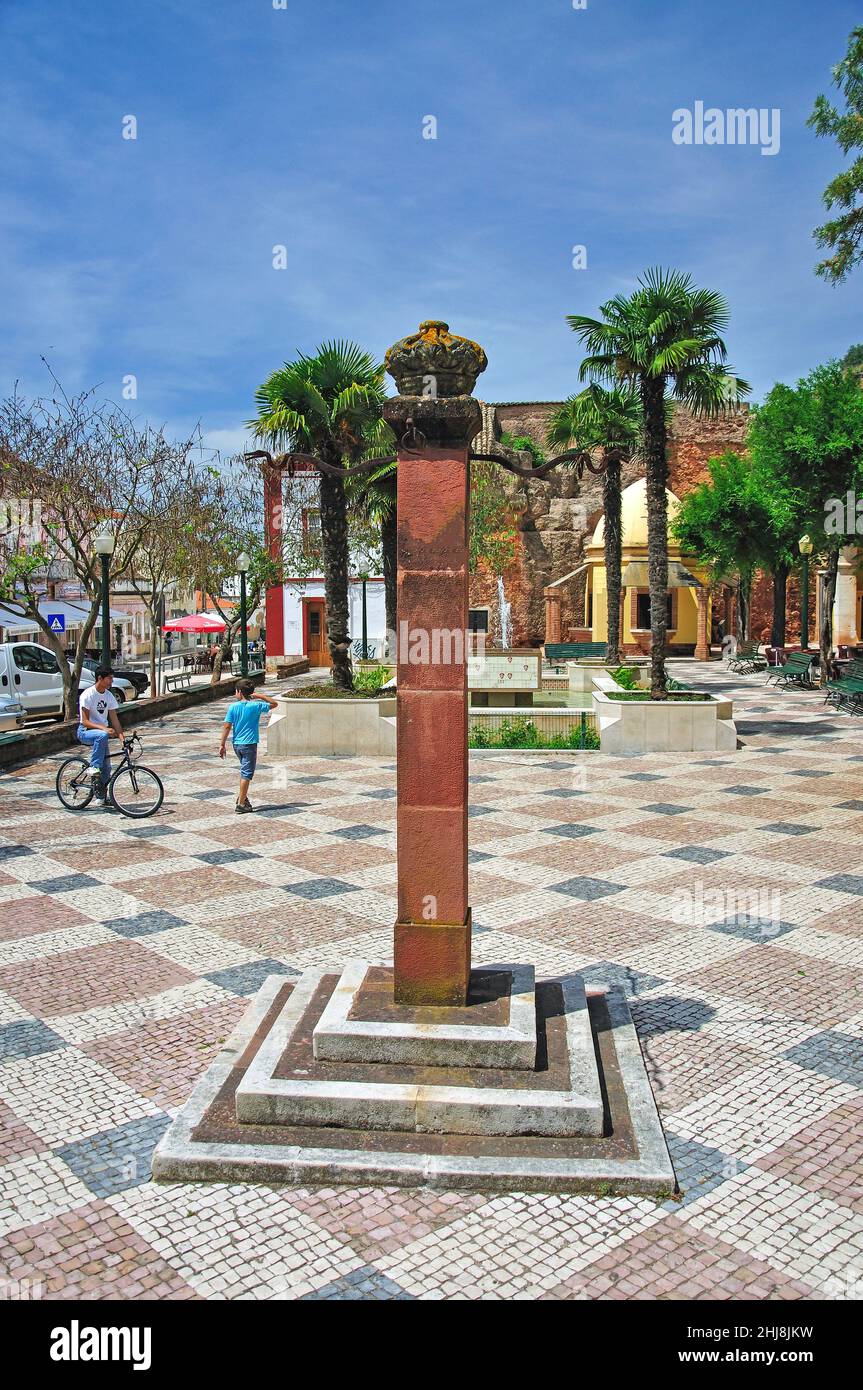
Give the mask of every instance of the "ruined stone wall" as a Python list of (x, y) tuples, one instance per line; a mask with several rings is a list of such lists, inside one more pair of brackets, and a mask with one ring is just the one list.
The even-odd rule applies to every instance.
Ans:
[(749, 416), (748, 407), (712, 419), (695, 416), (683, 407), (676, 406), (669, 428), (669, 489), (680, 498), (706, 478), (708, 461), (726, 451), (745, 452)]
[[(602, 479), (587, 473), (580, 484), (572, 471), (562, 466), (543, 481), (524, 481), (505, 473), (517, 528), (516, 558), (503, 577), (506, 597), (511, 606), (512, 640), (518, 646), (540, 645), (544, 639), (545, 623), (544, 587), (576, 569), (584, 562), (584, 549), (602, 512)], [(728, 449), (741, 450), (744, 446), (747, 421), (746, 409), (715, 420), (698, 419), (681, 407), (676, 409), (669, 436), (669, 488), (680, 496), (705, 477), (707, 460)], [(529, 435), (545, 449), (547, 425), (559, 402), (502, 403), (495, 406), (495, 434)], [(585, 626), (585, 577), (582, 573), (562, 587), (561, 624), (564, 638), (570, 628)], [(498, 598), (496, 576), (480, 573), (471, 576), (471, 606), (489, 606), (492, 611), (492, 630), (497, 633)], [(629, 486), (643, 471), (637, 463), (623, 469), (623, 487)]]

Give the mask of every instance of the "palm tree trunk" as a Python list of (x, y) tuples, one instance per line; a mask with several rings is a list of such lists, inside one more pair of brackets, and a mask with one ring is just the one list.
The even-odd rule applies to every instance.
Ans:
[(386, 655), (390, 655), (395, 649), (394, 644), (397, 631), (397, 520), (395, 498), (392, 505), (381, 521), (381, 536), (385, 598), (385, 617), (387, 633)]
[(737, 623), (738, 631), (737, 635), (740, 641), (749, 641), (751, 635), (750, 631), (751, 611), (750, 599), (751, 587), (751, 574), (741, 571), (738, 581)]
[(833, 647), (833, 608), (836, 592), (840, 554), (839, 549), (835, 548), (829, 552), (824, 578), (822, 596), (820, 639), (820, 660), (821, 684), (825, 685), (829, 673)]
[(786, 638), (787, 594), (787, 581), (791, 566), (784, 564), (777, 564), (773, 570), (773, 607), (771, 641), (773, 647), (784, 647)]
[(338, 689), (349, 691), (353, 689), (353, 677), (349, 646), (348, 567), (349, 560), (346, 498), (341, 479), (321, 473), (319, 497), (329, 646), (332, 660), (333, 685)]
[(667, 638), (668, 567), (667, 506), (666, 487), (668, 474), (667, 453), (667, 438), (664, 403), (664, 378), (642, 377), (640, 386), (644, 420), (648, 530), (648, 570), (651, 624), (651, 698), (664, 698), (667, 692), (665, 661)]
[(604, 529), (604, 554), (606, 574), (607, 602), (607, 658), (610, 664), (617, 666), (620, 662), (620, 606), (621, 584), (621, 465), (619, 455), (606, 450), (603, 479)]

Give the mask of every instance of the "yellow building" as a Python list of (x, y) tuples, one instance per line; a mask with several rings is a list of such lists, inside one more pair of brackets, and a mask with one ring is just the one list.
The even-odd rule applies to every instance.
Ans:
[[(650, 650), (650, 612), (648, 570), (646, 482), (643, 477), (629, 485), (621, 494), (622, 576), (621, 619), (621, 648), (631, 653), (646, 652)], [(708, 659), (711, 615), (707, 569), (692, 557), (684, 555), (674, 536), (669, 536), (668, 651)], [(586, 550), (586, 619), (594, 642), (607, 642), (607, 590), (604, 551), (604, 515), (599, 521)], [(678, 498), (666, 489), (669, 524), (680, 507)]]

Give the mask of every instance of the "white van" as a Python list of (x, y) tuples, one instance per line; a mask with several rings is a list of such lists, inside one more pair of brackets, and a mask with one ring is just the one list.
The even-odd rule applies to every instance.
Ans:
[[(21, 702), (28, 717), (50, 716), (63, 717), (63, 681), (57, 659), (51, 650), (35, 643), (21, 642), (0, 643), (0, 696), (8, 696)], [(137, 690), (123, 678), (115, 677), (111, 689), (119, 703), (137, 698)], [(79, 679), (79, 689), (83, 690), (94, 683), (94, 671), (84, 668)]]

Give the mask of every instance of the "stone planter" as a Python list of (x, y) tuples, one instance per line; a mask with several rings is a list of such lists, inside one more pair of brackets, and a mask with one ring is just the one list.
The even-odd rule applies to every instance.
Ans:
[(266, 746), (269, 757), (281, 758), (308, 755), (394, 755), (396, 751), (396, 698), (392, 695), (384, 698), (340, 699), (307, 699), (279, 697), (279, 706), (271, 715), (266, 732)]
[(620, 689), (610, 677), (599, 677), (594, 682), (593, 705), (603, 753), (635, 754), (657, 752), (734, 751), (737, 746), (737, 733), (733, 718), (732, 701), (711, 695), (702, 700), (677, 699), (653, 702), (646, 691), (643, 700), (612, 700), (606, 692)]
[[(601, 661), (588, 659), (583, 661), (567, 663), (567, 681), (568, 689), (572, 692), (588, 693), (593, 691), (598, 678), (607, 676), (609, 669), (607, 663)], [(612, 680), (612, 687), (616, 684)]]

